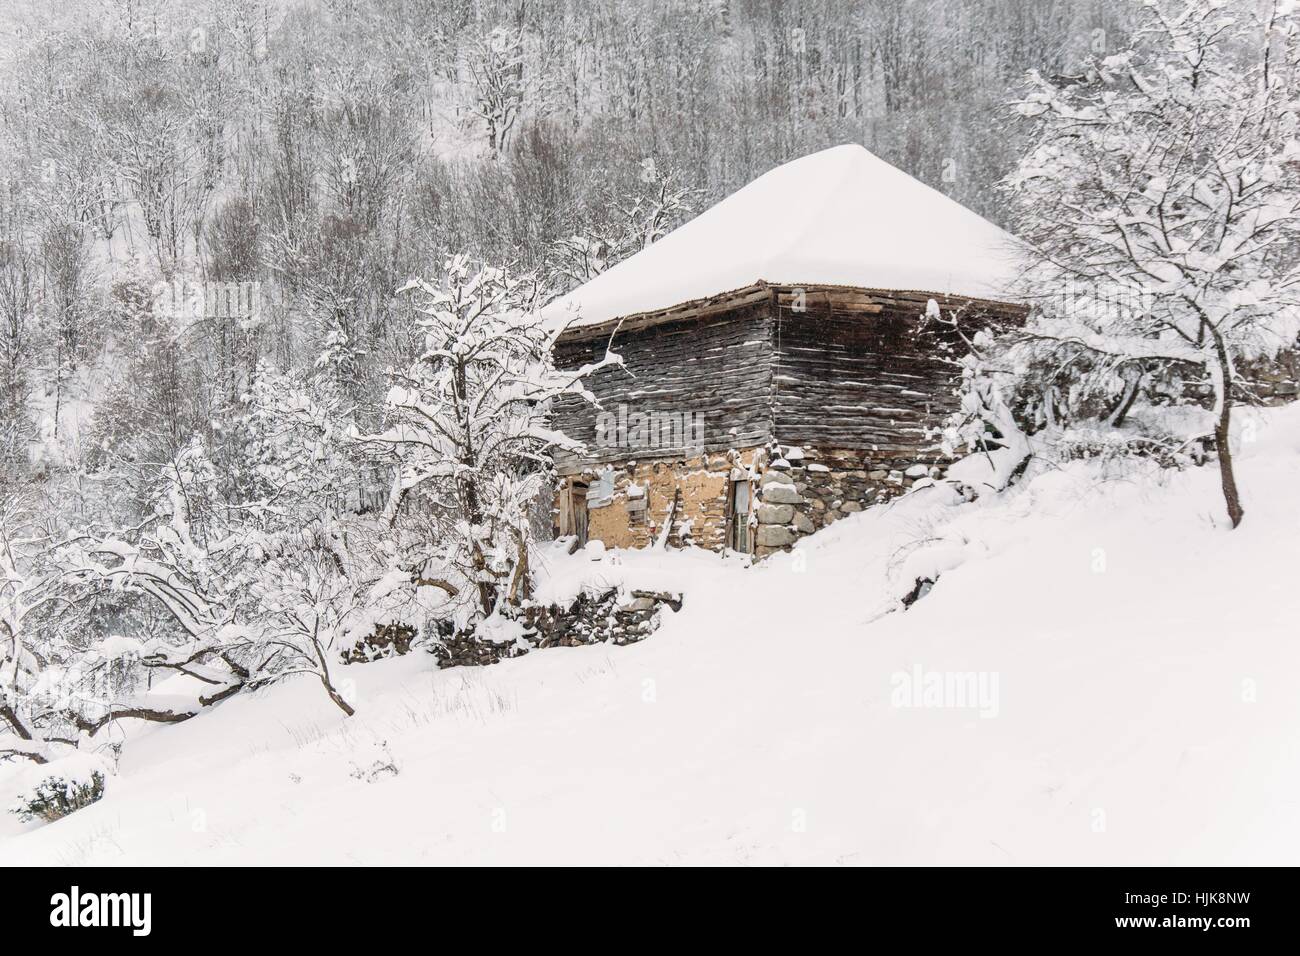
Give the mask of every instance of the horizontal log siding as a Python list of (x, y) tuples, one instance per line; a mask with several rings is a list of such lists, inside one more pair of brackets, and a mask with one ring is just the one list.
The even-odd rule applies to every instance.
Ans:
[[(616, 335), (611, 348), (623, 356), (627, 371), (614, 367), (599, 370), (585, 380), (589, 390), (599, 399), (604, 409), (617, 415), (621, 403), (630, 412), (702, 413), (703, 417), (703, 451), (716, 452), (762, 445), (772, 438), (772, 341), (773, 307), (766, 301), (714, 316), (690, 318)], [(556, 452), (556, 463), (561, 473), (571, 473), (588, 465), (647, 459), (679, 459), (698, 455), (702, 449), (683, 447), (599, 447), (596, 443), (597, 410), (584, 401), (567, 396), (555, 403), (554, 425), (569, 438), (586, 443), (587, 452), (579, 457)], [(556, 346), (556, 362), (562, 368), (575, 368), (603, 357), (609, 338), (563, 339)]]
[(780, 306), (774, 334), (773, 414), (775, 437), (783, 444), (829, 448), (875, 450), (882, 455), (909, 454), (930, 447), (936, 442), (926, 434), (956, 407), (957, 368), (943, 357), (938, 345), (956, 338), (949, 333), (920, 332), (922, 306), (891, 304), (879, 315), (846, 314), (811, 308), (801, 313)]

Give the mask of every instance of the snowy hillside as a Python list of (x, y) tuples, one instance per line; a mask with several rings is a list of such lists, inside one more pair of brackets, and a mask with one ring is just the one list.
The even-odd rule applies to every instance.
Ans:
[[(711, 863), (977, 864), (1262, 863), (1294, 860), (1300, 851), (1300, 653), (1294, 568), (1300, 551), (1300, 409), (1299, 405), (1259, 414), (1239, 457), (1248, 518), (1237, 532), (1226, 531), (1215, 470), (1112, 474), (1096, 462), (1030, 474), (1010, 492), (967, 503), (948, 488), (929, 488), (847, 519), (755, 569), (708, 553), (611, 552), (596, 560), (549, 555), (549, 594), (614, 579), (685, 591), (684, 608), (641, 644), (541, 651), (491, 668), (438, 671), (424, 654), (342, 669), (359, 712), (347, 721), (309, 679), (240, 696), (179, 727), (126, 727), (132, 739), (103, 801), (49, 826), (0, 821), (0, 863)], [(931, 592), (905, 612), (883, 613), (919, 572), (945, 569)], [(27, 769), (7, 767), (0, 778), (0, 797), (7, 805)], [(974, 673), (975, 698), (955, 697), (954, 679)], [(925, 695), (931, 679), (949, 682), (947, 694)]]

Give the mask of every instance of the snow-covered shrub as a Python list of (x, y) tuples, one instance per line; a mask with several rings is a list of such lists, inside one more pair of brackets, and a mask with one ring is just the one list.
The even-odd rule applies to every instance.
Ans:
[(961, 360), (962, 376), (959, 389), (960, 407), (950, 418), (944, 430), (943, 447), (946, 454), (953, 456), (966, 451), (970, 457), (948, 468), (948, 479), (979, 489), (1002, 490), (1024, 463), (1030, 452), (1030, 445), (1015, 409), (1015, 398), (1011, 391), (1014, 380), (987, 359), (995, 344), (994, 333), (984, 329), (969, 342), (970, 350)]
[(25, 822), (41, 821), (52, 822), (96, 802), (102, 798), (111, 769), (107, 761), (90, 754), (76, 754), (41, 768), (41, 775), (36, 783), (21, 792), (11, 810)]

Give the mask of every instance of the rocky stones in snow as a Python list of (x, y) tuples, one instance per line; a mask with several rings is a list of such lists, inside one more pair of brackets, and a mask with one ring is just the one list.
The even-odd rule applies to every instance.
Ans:
[(756, 536), (756, 545), (767, 548), (781, 548), (793, 544), (797, 539), (797, 534), (789, 528), (782, 525), (759, 525)]
[(522, 610), (518, 622), (522, 629), (521, 637), (496, 641), (473, 631), (442, 634), (430, 647), (440, 667), (489, 665), (536, 650), (557, 646), (581, 646), (605, 642), (621, 646), (642, 641), (658, 628), (660, 611), (665, 605), (676, 612), (682, 607), (683, 595), (674, 593), (612, 588), (599, 593), (583, 592), (567, 608), (555, 605), (526, 607)]
[(759, 531), (755, 539), (759, 556), (787, 548), (800, 537), (873, 505), (884, 503), (912, 488), (930, 486), (942, 472), (940, 467), (911, 458), (895, 457), (875, 452), (835, 451), (791, 446), (772, 450), (773, 460), (759, 478), (759, 504), (756, 511)]
[(770, 504), (789, 504), (794, 505), (803, 504), (804, 500), (793, 484), (773, 484), (763, 485), (761, 492), (763, 501)]
[(786, 524), (792, 521), (795, 514), (795, 510), (793, 504), (770, 504), (765, 502), (760, 504), (756, 510), (756, 516), (759, 524)]

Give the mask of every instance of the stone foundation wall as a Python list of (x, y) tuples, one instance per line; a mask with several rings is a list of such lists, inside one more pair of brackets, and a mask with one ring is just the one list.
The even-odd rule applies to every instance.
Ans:
[(430, 647), (441, 669), (459, 666), (487, 666), (537, 650), (552, 647), (574, 647), (606, 642), (621, 646), (642, 641), (658, 628), (663, 606), (678, 612), (684, 603), (682, 594), (611, 588), (601, 592), (584, 592), (569, 606), (535, 606), (527, 608), (519, 618), (525, 629), (521, 640), (495, 642), (472, 631), (464, 633), (446, 633)]
[[(1242, 404), (1270, 407), (1287, 404), (1300, 398), (1300, 344), (1295, 348), (1284, 350), (1274, 359), (1238, 363), (1237, 371), (1242, 381), (1236, 389), (1236, 401)], [(1184, 386), (1183, 395), (1208, 408), (1212, 406), (1214, 398), (1213, 388), (1208, 384), (1189, 383)]]
[(942, 475), (944, 462), (933, 456), (886, 454), (862, 451), (772, 446), (759, 476), (755, 554), (761, 557), (779, 550), (788, 550), (800, 538), (873, 505), (885, 502), (922, 482), (931, 482)]
[(1247, 381), (1250, 394), (1247, 401), (1256, 401), (1265, 406), (1274, 406), (1288, 403), (1300, 397), (1300, 348), (1285, 350), (1275, 360), (1256, 363), (1240, 370)]
[[(719, 551), (726, 546), (729, 481), (748, 476), (753, 487), (750, 533), (753, 553), (760, 557), (789, 548), (799, 539), (869, 506), (885, 502), (922, 482), (941, 477), (944, 461), (930, 455), (774, 446), (704, 455), (682, 461), (631, 462), (589, 470), (579, 477), (592, 482), (603, 473), (612, 478), (612, 492), (604, 505), (588, 509), (588, 538), (616, 548), (643, 548), (657, 541), (671, 513), (673, 519), (667, 540), (674, 546), (692, 545)], [(559, 496), (567, 493), (563, 482), (557, 490), (555, 514), (559, 514)]]

